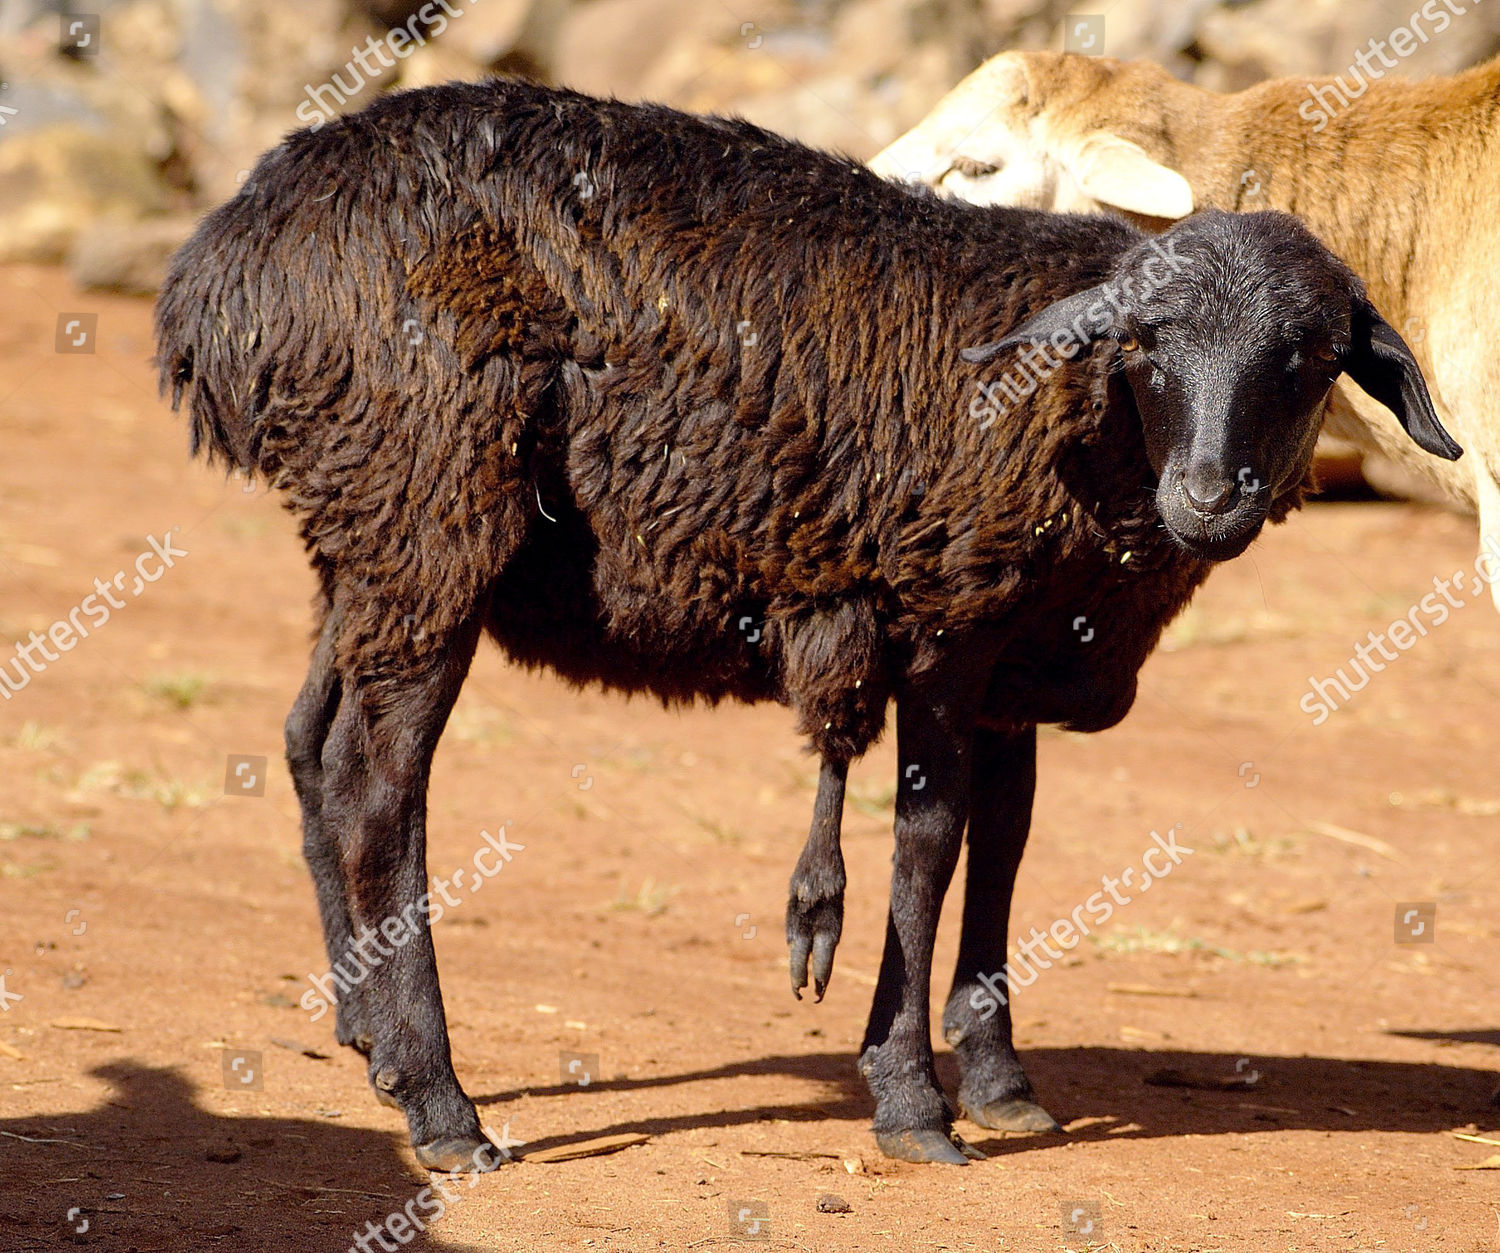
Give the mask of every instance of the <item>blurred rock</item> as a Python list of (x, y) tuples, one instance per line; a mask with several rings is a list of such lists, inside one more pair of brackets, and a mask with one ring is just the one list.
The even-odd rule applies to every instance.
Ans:
[(452, 21), (442, 38), (443, 45), (455, 50), (479, 67), (489, 67), (500, 63), (523, 42), (527, 43), (526, 55), (542, 60), (550, 56), (551, 46), (548, 37), (574, 5), (564, 2), (547, 3), (542, 0), (483, 0), (478, 4), (461, 8), (463, 17)]
[(349, 0), (349, 10), (360, 16), (369, 18), (374, 24), (386, 27), (402, 25), (419, 12), (427, 0)]
[(577, 7), (560, 32), (553, 78), (586, 91), (668, 100), (692, 110), (737, 114), (810, 143), (867, 157), (913, 124), (949, 86), (999, 47), (984, 0), (786, 0), (759, 8), (753, 21), (724, 9), (680, 0), (595, 0)]
[[(1238, 90), (1269, 77), (1347, 73), (1357, 53), (1409, 23), (1422, 6), (1405, 0), (1154, 0), (1119, 0), (1105, 8), (1105, 54), (1126, 59), (1144, 57), (1159, 61), (1182, 78), (1219, 92)], [(1494, 54), (1500, 47), (1500, 8), (1472, 4), (1440, 35), (1434, 34), (1386, 72), (1413, 77), (1452, 73)], [(1069, 12), (1077, 17), (1101, 11), (1098, 0), (1081, 0)], [(1060, 28), (1050, 46), (1063, 46)], [(1422, 28), (1430, 32), (1435, 24), (1428, 18)]]
[[(212, 203), (233, 194), (258, 155), (316, 116), (308, 93), (329, 86), (336, 71), (354, 92), (327, 90), (326, 99), (343, 101), (339, 110), (359, 108), (396, 81), (396, 72), (371, 63), (377, 74), (366, 74), (354, 55), (381, 28), (350, 16), (342, 0), (299, 0), (295, 5), (247, 0), (172, 0), (169, 25), (175, 36), (175, 51), (161, 63), (161, 73), (171, 84), (162, 91), (185, 129), (183, 141), (201, 201)], [(138, 0), (141, 10), (158, 0)]]
[(640, 98), (644, 84), (652, 79), (654, 66), (665, 59), (691, 61), (699, 77), (712, 68), (715, 77), (730, 53), (741, 22), (722, 6), (691, 0), (595, 0), (572, 7), (560, 24), (547, 73), (551, 81), (586, 92)]
[[(101, 282), (146, 283), (157, 260), (153, 232), (170, 230), (158, 218), (205, 208), (234, 193), (256, 157), (291, 130), (367, 104), (380, 90), (509, 72), (628, 99), (657, 98), (688, 109), (737, 114), (814, 144), (866, 157), (915, 123), (964, 73), (1002, 48), (1060, 46), (1067, 15), (1104, 12), (1106, 54), (1157, 59), (1183, 78), (1220, 90), (1240, 88), (1267, 75), (1343, 73), (1367, 44), (1410, 22), (1413, 0), (983, 0), (760, 0), (752, 11), (696, 0), (449, 0), (458, 13), (420, 23), (427, 0), (43, 0), (0, 1), (0, 258), (57, 259), (70, 255)], [(1423, 44), (1392, 73), (1449, 73), (1500, 48), (1500, 6), (1471, 3), (1445, 34)], [(100, 16), (97, 52), (68, 58), (58, 54), (66, 7)], [(408, 55), (379, 63), (396, 26), (417, 33)], [(105, 234), (85, 240), (85, 227), (102, 218), (112, 223)]]
[(71, 277), (83, 289), (115, 291), (130, 294), (153, 294), (162, 284), (170, 257), (192, 232), (197, 219), (190, 216), (172, 216), (134, 222), (103, 220), (95, 223), (78, 235), (68, 262)]
[[(1226, 69), (1204, 74), (1204, 85), (1218, 86), (1218, 81), (1228, 76), (1235, 86), (1243, 86), (1267, 76), (1348, 74), (1357, 53), (1368, 50), (1371, 39), (1384, 41), (1422, 8), (1408, 0), (1364, 0), (1359, 4), (1342, 0), (1260, 0), (1255, 5), (1217, 6), (1205, 14), (1198, 35), (1204, 58)], [(1500, 7), (1470, 3), (1462, 16), (1452, 16), (1448, 30), (1419, 43), (1407, 58), (1396, 58), (1398, 68), (1385, 71), (1393, 75), (1417, 77), (1452, 73), (1494, 54), (1500, 46)], [(1430, 33), (1434, 24), (1429, 18), (1423, 28)]]
[(60, 262), (77, 239), (102, 217), (129, 220), (165, 209), (166, 196), (156, 167), (148, 155), (113, 133), (69, 121), (4, 138), (0, 149), (0, 261)]
[[(1104, 34), (1103, 53), (1121, 59), (1147, 58), (1158, 61), (1179, 77), (1192, 79), (1200, 63), (1196, 55), (1196, 42), (1206, 14), (1223, 7), (1222, 0), (1119, 0), (1104, 11)], [(1100, 5), (1077, 4), (1068, 16), (1082, 16), (1100, 11)], [(1060, 22), (1056, 33), (1048, 45), (1058, 49), (1064, 46), (1064, 23)]]
[(0, 16), (0, 103), (8, 108), (0, 135), (0, 259), (60, 260), (71, 252), (85, 225), (100, 219), (126, 223), (215, 202), (232, 193), (256, 156), (299, 123), (296, 111), (307, 83), (320, 83), (350, 53), (343, 0), (300, 0), (296, 6), (239, 0), (122, 0), (88, 5), (100, 17), (96, 55), (63, 58), (58, 52), (62, 20), (54, 6), (6, 1)]

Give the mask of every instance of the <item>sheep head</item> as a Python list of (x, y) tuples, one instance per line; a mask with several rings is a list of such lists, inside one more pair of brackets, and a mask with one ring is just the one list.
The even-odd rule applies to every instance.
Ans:
[(1343, 373), (1392, 411), (1413, 441), (1432, 454), (1452, 461), (1463, 452), (1440, 424), (1418, 364), (1408, 346), (1368, 300), (1362, 281), (1295, 218), (1281, 213), (1234, 214), (1205, 212), (1186, 219), (1158, 238), (1144, 238), (1124, 255), (1108, 281), (1048, 305), (999, 341), (962, 352), (969, 363), (987, 362), (1008, 349), (1022, 348), (1022, 366), (1043, 373), (1062, 364), (1038, 352), (1071, 359), (1097, 342), (1106, 345), (1124, 375), (1139, 415), (1146, 454), (1157, 479), (1154, 498), (1163, 523), (1177, 544), (1202, 559), (1225, 560), (1245, 551), (1279, 501), (1305, 481), (1332, 385)]
[[(1009, 51), (994, 56), (956, 85), (919, 123), (868, 162), (874, 173), (896, 181), (927, 185), (970, 203), (1089, 213), (1116, 211), (1164, 223), (1187, 216), (1195, 207), (1195, 193), (1186, 178), (1119, 131), (1139, 117), (1149, 136), (1151, 122), (1174, 113), (1179, 93), (1192, 93), (1155, 64), (1073, 54)], [(1202, 109), (1185, 108), (1187, 124)]]

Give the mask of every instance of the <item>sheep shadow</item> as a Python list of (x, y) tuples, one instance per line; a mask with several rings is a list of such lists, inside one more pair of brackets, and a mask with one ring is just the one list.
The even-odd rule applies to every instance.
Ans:
[[(1227, 1053), (1082, 1047), (1023, 1050), (1021, 1056), (1043, 1103), (1064, 1125), (1088, 1119), (1069, 1133), (1040, 1136), (998, 1136), (962, 1120), (957, 1124), (962, 1135), (992, 1156), (1060, 1147), (1071, 1140), (1116, 1140), (1300, 1130), (1438, 1133), (1472, 1121), (1500, 1117), (1491, 1101), (1497, 1074), (1487, 1069), (1442, 1064), (1319, 1057), (1248, 1057)], [(828, 1094), (809, 1101), (749, 1106), (626, 1121), (528, 1141), (529, 1149), (559, 1147), (609, 1134), (641, 1133), (654, 1136), (705, 1128), (721, 1129), (779, 1119), (794, 1123), (828, 1119), (867, 1124), (874, 1106), (849, 1054), (772, 1055), (708, 1069), (635, 1079), (594, 1080), (589, 1093), (629, 1092), (737, 1078), (785, 1075), (826, 1084)], [(501, 1104), (519, 1097), (577, 1097), (583, 1091), (574, 1085), (551, 1085), (476, 1096), (480, 1106)], [(938, 1073), (946, 1091), (955, 1093), (959, 1078), (956, 1057), (939, 1054)], [(1489, 1039), (1494, 1032), (1459, 1033), (1460, 1038)]]
[[(399, 1137), (319, 1119), (217, 1115), (196, 1104), (193, 1086), (174, 1070), (122, 1060), (89, 1072), (113, 1085), (111, 1095), (93, 1110), (0, 1120), (0, 1248), (17, 1251), (97, 1245), (108, 1248), (255, 1249), (273, 1253), (349, 1247), (368, 1222), (379, 1224), (428, 1186), (429, 1177), (401, 1156)], [(479, 1253), (422, 1231), (403, 1247), (445, 1253)], [(496, 1176), (474, 1176), (478, 1193)], [(466, 1182), (455, 1183), (461, 1206)]]
[[(123, 1061), (90, 1072), (113, 1085), (111, 1096), (92, 1110), (0, 1120), (0, 1248), (20, 1251), (100, 1244), (106, 1247), (252, 1248), (271, 1252), (347, 1247), (369, 1222), (380, 1223), (428, 1186), (430, 1179), (404, 1156), (399, 1136), (341, 1125), (326, 1119), (217, 1115), (196, 1103), (193, 1086), (176, 1071)], [(1045, 1104), (1065, 1123), (1088, 1119), (1068, 1135), (999, 1137), (961, 1122), (960, 1131), (992, 1157), (1059, 1148), (1070, 1140), (1133, 1139), (1296, 1130), (1438, 1133), (1493, 1114), (1494, 1072), (1469, 1066), (1307, 1056), (1246, 1058), (1226, 1053), (1081, 1047), (1026, 1050), (1022, 1056)], [(700, 1128), (727, 1128), (776, 1120), (844, 1122), (864, 1136), (872, 1105), (849, 1053), (764, 1056), (713, 1068), (634, 1079), (597, 1079), (588, 1090), (599, 1093), (663, 1089), (732, 1078), (789, 1076), (825, 1086), (815, 1099), (725, 1109), (708, 1089), (698, 1112), (620, 1122), (528, 1141), (532, 1151), (630, 1131), (659, 1136)], [(522, 1097), (578, 1097), (581, 1088), (557, 1085), (479, 1095), (481, 1107)], [(421, 1231), (403, 1247), (440, 1253), (479, 1253)], [(1484, 1043), (1500, 1039), (1500, 1032), (1398, 1033)], [(951, 1053), (937, 1060), (943, 1085), (952, 1092), (959, 1076)], [(503, 1184), (503, 1173), (474, 1177), (476, 1194)], [(459, 1205), (468, 1185), (458, 1181)]]

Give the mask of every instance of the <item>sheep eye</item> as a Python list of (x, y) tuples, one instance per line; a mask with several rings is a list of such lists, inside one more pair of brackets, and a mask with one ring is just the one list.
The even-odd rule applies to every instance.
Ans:
[(997, 173), (1000, 167), (992, 163), (979, 161), (963, 155), (958, 155), (952, 158), (951, 169), (968, 178), (981, 178)]

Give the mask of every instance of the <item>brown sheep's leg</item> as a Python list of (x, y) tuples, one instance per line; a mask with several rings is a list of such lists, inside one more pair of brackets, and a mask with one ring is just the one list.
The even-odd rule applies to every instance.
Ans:
[(383, 672), (377, 677), (343, 676), (343, 695), (321, 756), (324, 775), (322, 822), (341, 853), (354, 950), (365, 960), (360, 992), (371, 1035), (369, 1078), (378, 1095), (399, 1106), (407, 1118), (418, 1162), (433, 1170), (492, 1170), (500, 1155), (487, 1147), (474, 1107), (455, 1078), (425, 903), (429, 902), (425, 853), (426, 791), (432, 755), (472, 660), (478, 635), (478, 621), (470, 621), (436, 658), (404, 673)]
[[(972, 720), (968, 694), (950, 684), (950, 690), (938, 697), (926, 692), (899, 693), (897, 716), (899, 774), (895, 826), (895, 848), (889, 920), (881, 969), (859, 1065), (877, 1102), (873, 1126), (879, 1148), (894, 1159), (960, 1164), (982, 1155), (952, 1133), (952, 1110), (937, 1081), (929, 1027), (931, 967), (941, 905), (958, 859), (968, 808)], [(969, 689), (984, 687), (970, 678)]]
[(1059, 1131), (1058, 1123), (1034, 1101), (1033, 1089), (1014, 1052), (1006, 979), (1008, 922), (1015, 879), (1029, 831), (1035, 785), (1036, 728), (1009, 734), (981, 727), (976, 729), (963, 924), (953, 984), (943, 1018), (943, 1037), (957, 1052), (963, 1070), (958, 1103), (965, 1114), (981, 1126), (995, 1130), (1039, 1132)]
[(807, 986), (810, 954), (816, 1001), (822, 1000), (831, 976), (834, 953), (841, 934), (846, 873), (840, 845), (841, 826), (848, 762), (824, 758), (822, 762), (811, 830), (792, 877), (786, 914), (786, 934), (790, 952), (790, 973), (793, 992), (800, 1000), (802, 988)]
[(342, 977), (344, 969), (353, 977), (358, 969), (348, 961), (351, 931), (345, 884), (337, 843), (325, 830), (322, 818), (323, 786), (322, 752), (339, 704), (341, 687), (333, 656), (339, 626), (337, 614), (327, 615), (312, 655), (309, 673), (285, 724), (286, 754), (302, 813), (304, 858), (312, 875), (330, 966), (330, 975), (338, 997), (335, 1032), (337, 1041), (368, 1055), (372, 1041), (357, 982)]

